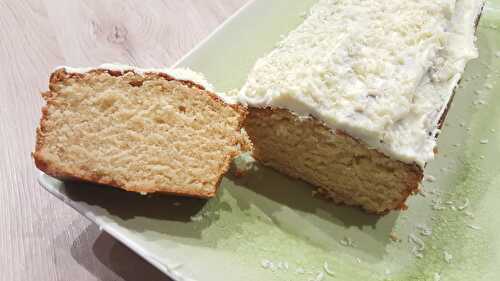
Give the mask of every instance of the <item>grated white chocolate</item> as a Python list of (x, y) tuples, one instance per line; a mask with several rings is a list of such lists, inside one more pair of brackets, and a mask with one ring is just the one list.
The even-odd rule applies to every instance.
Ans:
[(475, 23), (483, 4), (481, 0), (320, 0), (313, 7), (303, 24), (293, 31), (268, 55), (258, 60), (238, 96), (239, 102), (249, 106), (285, 108), (300, 116), (313, 116), (334, 130), (340, 129), (387, 155), (407, 163), (416, 163), (422, 167), (433, 158), (439, 121), (463, 72), (468, 60), (477, 57), (478, 53), (475, 47)]

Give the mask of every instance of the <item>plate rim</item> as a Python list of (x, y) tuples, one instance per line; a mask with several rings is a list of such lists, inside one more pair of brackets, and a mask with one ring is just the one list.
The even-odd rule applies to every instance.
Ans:
[[(109, 226), (109, 224), (103, 222), (93, 213), (86, 210), (57, 191), (57, 188), (52, 185), (46, 178), (56, 179), (37, 168), (34, 168), (38, 171), (37, 180), (38, 184), (42, 186), (45, 190), (68, 206), (99, 227), (103, 231), (107, 233), (145, 260), (171, 279), (175, 281), (193, 281), (192, 279), (184, 275), (179, 271), (170, 270), (169, 268), (176, 267), (173, 265), (169, 265), (154, 258), (142, 247), (132, 240), (129, 239), (119, 231)], [(248, 0), (245, 4), (238, 9), (191, 49), (173, 64), (171, 67), (174, 68), (178, 67), (191, 56), (204, 46), (207, 42), (217, 34), (236, 18), (256, 2), (256, 0)]]

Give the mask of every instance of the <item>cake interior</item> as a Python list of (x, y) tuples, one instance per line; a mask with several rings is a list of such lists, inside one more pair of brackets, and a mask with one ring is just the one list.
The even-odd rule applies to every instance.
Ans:
[(314, 118), (303, 119), (285, 109), (272, 109), (250, 108), (248, 117), (245, 122), (245, 128), (249, 135), (254, 146), (254, 157), (267, 165), (292, 177), (304, 180), (318, 187), (319, 192), (338, 203), (342, 203), (348, 205), (359, 206), (372, 213), (384, 213), (390, 210), (403, 208), (406, 199), (412, 192), (416, 191), (422, 178), (422, 170), (416, 165), (411, 165), (392, 159), (339, 131), (333, 133), (330, 129)]
[(34, 156), (37, 166), (53, 176), (91, 181), (144, 193), (162, 192), (201, 197), (212, 197), (223, 174), (227, 171), (230, 162), (238, 153), (238, 143), (240, 139), (240, 128), (244, 113), (240, 106), (227, 105), (211, 93), (192, 83), (174, 80), (167, 75), (153, 74), (139, 75), (131, 71), (120, 74), (99, 70), (83, 74), (70, 74), (62, 70), (52, 74), (49, 91), (43, 95), (48, 104), (44, 111), (38, 135), (37, 148)]

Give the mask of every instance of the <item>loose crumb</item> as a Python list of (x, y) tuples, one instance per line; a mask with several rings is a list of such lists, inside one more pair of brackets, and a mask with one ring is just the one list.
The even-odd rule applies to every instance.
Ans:
[(389, 236), (390, 239), (394, 242), (401, 242), (401, 239), (393, 232), (391, 232)]
[(481, 140), (480, 139), (480, 144), (488, 144), (489, 142), (489, 140), (485, 139)]
[(436, 180), (437, 179), (433, 176), (429, 174), (425, 176), (425, 180), (428, 182), (435, 182)]
[(434, 273), (434, 279), (433, 277), (434, 281), (441, 281), (441, 277), (440, 273)]

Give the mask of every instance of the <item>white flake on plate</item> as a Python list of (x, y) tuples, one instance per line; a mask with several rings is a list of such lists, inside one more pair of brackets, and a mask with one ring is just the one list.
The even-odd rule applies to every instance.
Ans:
[(385, 274), (387, 275), (391, 275), (391, 271), (389, 269), (385, 269)]
[(283, 262), (280, 261), (279, 263), (278, 261), (277, 268), (281, 270), (282, 269), (284, 269)]
[(362, 263), (361, 259), (358, 257), (357, 256), (356, 260), (358, 263)]
[(465, 127), (466, 124), (463, 122), (462, 122), (458, 125), (461, 127)]
[(469, 211), (466, 211), (464, 212), (466, 216), (467, 215), (469, 217), (474, 218), (474, 217), (473, 213)]
[(261, 266), (266, 269), (267, 269), (271, 268), (272, 262), (266, 259), (265, 259), (261, 261)]
[(146, 192), (140, 192), (140, 195), (145, 196), (149, 194)]
[(485, 159), (485, 156), (481, 155), (480, 158), (481, 159)]
[(493, 86), (490, 84), (485, 84), (485, 88), (489, 90), (493, 89)]
[(288, 262), (284, 262), (283, 265), (284, 269), (287, 270), (289, 269), (289, 265)]
[(500, 58), (500, 51), (496, 52), (495, 56), (499, 58)]
[(435, 199), (431, 202), (433, 202), (432, 209), (435, 210), (441, 211), (439, 210), (444, 210), (447, 208), (443, 206), (441, 200), (439, 199)]
[(304, 274), (305, 272), (306, 271), (302, 268), (300, 267), (296, 269), (296, 273), (300, 274)]
[(441, 281), (441, 277), (440, 273), (434, 273), (433, 281)]
[(486, 139), (482, 139), (484, 140), (480, 140), (480, 144), (487, 144), (490, 142)]
[(355, 247), (355, 243), (354, 242), (351, 238), (348, 237), (344, 237), (343, 239), (339, 241), (340, 244), (344, 246), (353, 247)]
[(203, 218), (203, 214), (198, 214), (193, 216), (192, 217), (191, 215), (190, 220), (194, 222), (198, 222), (202, 220)]
[(425, 225), (421, 224), (417, 225), (416, 227), (419, 231), (419, 233), (423, 236), (428, 236), (432, 235), (432, 229), (429, 227)]
[(490, 129), (491, 134), (492, 133), (495, 133), (497, 131), (494, 129)]
[(452, 262), (453, 256), (449, 253), (446, 251), (444, 251), (444, 259), (446, 263), (450, 264)]
[(412, 254), (419, 258), (423, 258), (423, 252), (425, 249), (425, 245), (424, 241), (419, 238), (413, 234), (409, 234), (408, 239), (408, 240), (413, 246), (413, 248), (411, 250)]
[(326, 260), (323, 265), (323, 268), (326, 273), (331, 276), (334, 276), (335, 274), (329, 267), (328, 263)]
[(314, 280), (313, 278), (312, 281), (321, 281), (323, 280), (325, 275), (324, 274), (323, 272), (319, 272), (316, 276)]
[(469, 204), (470, 204), (469, 199), (465, 198), (467, 199), (465, 199), (463, 204), (459, 206), (457, 206), (457, 209), (461, 211), (466, 210), (464, 209), (468, 208)]
[(469, 224), (467, 224), (468, 227), (474, 230), (481, 230), (481, 227), (475, 225)]

